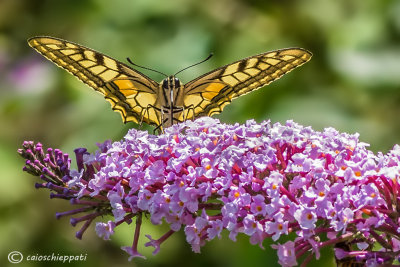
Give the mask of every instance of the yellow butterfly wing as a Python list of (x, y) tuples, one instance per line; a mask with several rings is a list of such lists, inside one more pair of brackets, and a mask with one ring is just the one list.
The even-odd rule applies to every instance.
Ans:
[(210, 116), (222, 112), (223, 108), (235, 98), (248, 93), (264, 86), (279, 78), (286, 73), (310, 60), (312, 55), (310, 52), (300, 48), (288, 48), (261, 54), (246, 58), (224, 66), (203, 75), (186, 84), (185, 83), (183, 101), (186, 108), (185, 113), (181, 115), (184, 119), (188, 119), (203, 116)]
[(157, 83), (143, 74), (116, 60), (103, 54), (81, 45), (64, 40), (52, 37), (33, 37), (28, 40), (29, 45), (58, 66), (67, 70), (83, 82), (102, 94), (106, 100), (110, 102), (113, 110), (118, 111), (121, 115), (124, 123), (131, 121), (138, 123), (145, 122), (156, 126), (160, 125), (160, 116), (159, 111), (154, 108), (157, 104), (157, 94), (159, 86)]

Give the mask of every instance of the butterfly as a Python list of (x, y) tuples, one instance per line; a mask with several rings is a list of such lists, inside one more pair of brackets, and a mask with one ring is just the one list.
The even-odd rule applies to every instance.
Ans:
[[(183, 85), (175, 75), (167, 76), (159, 84), (142, 73), (117, 60), (84, 46), (58, 38), (43, 36), (28, 38), (28, 44), (48, 59), (60, 67), (66, 69), (80, 80), (99, 92), (111, 103), (112, 109), (120, 113), (124, 123), (132, 121), (140, 124), (144, 122), (155, 127), (160, 130), (173, 124), (202, 116), (211, 116), (220, 112), (234, 99), (266, 85), (279, 78), (286, 73), (310, 60), (312, 54), (307, 50), (300, 48), (287, 48), (264, 53), (243, 59), (213, 70)], [(129, 63), (133, 63), (128, 58)]]

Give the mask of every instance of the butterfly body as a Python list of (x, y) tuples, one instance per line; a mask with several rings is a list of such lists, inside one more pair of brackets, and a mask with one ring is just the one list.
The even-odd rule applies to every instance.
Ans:
[(100, 93), (111, 103), (112, 109), (120, 113), (124, 122), (132, 121), (138, 123), (145, 123), (156, 126), (156, 130), (176, 123), (202, 116), (209, 116), (222, 112), (223, 108), (235, 98), (262, 87), (279, 78), (286, 73), (310, 60), (312, 53), (300, 48), (288, 48), (264, 53), (240, 60), (211, 71), (185, 84), (181, 83), (175, 75), (169, 76), (159, 83), (156, 82), (145, 75), (121, 62), (89, 48), (78, 44), (57, 38), (45, 36), (41, 37), (34, 37), (28, 40), (29, 45), (58, 66), (63, 68)]
[(160, 101), (159, 106), (161, 107), (160, 112), (162, 125), (168, 127), (175, 123), (181, 122), (185, 120), (184, 115), (185, 110), (184, 101), (184, 87), (178, 78), (174, 76), (169, 76), (160, 83), (159, 97)]

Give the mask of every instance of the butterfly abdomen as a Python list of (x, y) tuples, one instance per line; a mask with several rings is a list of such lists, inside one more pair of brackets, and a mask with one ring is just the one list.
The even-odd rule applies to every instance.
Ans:
[(158, 106), (160, 107), (160, 120), (162, 123), (163, 127), (168, 127), (176, 123), (184, 121), (183, 114), (185, 110), (183, 101), (184, 97), (183, 92), (183, 86), (178, 78), (173, 76), (169, 76), (160, 83), (159, 98)]

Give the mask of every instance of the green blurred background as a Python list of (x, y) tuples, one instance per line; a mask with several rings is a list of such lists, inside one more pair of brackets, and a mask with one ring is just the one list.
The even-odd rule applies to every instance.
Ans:
[[(169, 74), (206, 57), (212, 51), (215, 57), (205, 63), (178, 75), (185, 82), (212, 69), (245, 57), (270, 50), (296, 46), (310, 50), (314, 55), (310, 62), (267, 87), (235, 100), (218, 118), (226, 123), (241, 122), (250, 119), (284, 122), (289, 119), (318, 130), (328, 127), (351, 133), (359, 132), (361, 141), (370, 143), (373, 151), (386, 153), (393, 145), (400, 142), (400, 15), (400, 0), (306, 0), (302, 1), (210, 0), (187, 1), (183, 0), (113, 0), (59, 0), (0, 0), (0, 227), (0, 266), (7, 266), (7, 254), (15, 249), (25, 254), (87, 254), (86, 262), (75, 262), (72, 266), (276, 266), (277, 257), (269, 242), (264, 242), (266, 250), (250, 245), (246, 236), (240, 235), (237, 242), (230, 241), (225, 232), (223, 240), (216, 240), (203, 247), (201, 254), (193, 254), (181, 233), (175, 235), (163, 245), (159, 254), (153, 257), (150, 249), (141, 247), (148, 260), (137, 259), (128, 263), (128, 255), (118, 247), (131, 244), (134, 226), (119, 227), (112, 241), (103, 241), (95, 235), (93, 225), (85, 234), (81, 242), (73, 236), (79, 228), (71, 227), (67, 218), (56, 221), (54, 213), (71, 209), (67, 201), (49, 200), (47, 191), (33, 189), (37, 179), (21, 171), (24, 162), (15, 152), (24, 140), (34, 140), (69, 153), (78, 147), (86, 147), (93, 152), (97, 143), (107, 139), (118, 140), (135, 124), (123, 125), (119, 114), (111, 111), (110, 105), (98, 94), (39, 55), (27, 45), (26, 39), (36, 35), (49, 35), (80, 43), (123, 61), (128, 56), (138, 64), (154, 68)], [(311, 262), (315, 266), (333, 266), (334, 262), (330, 251), (324, 251), (321, 260)], [(167, 227), (153, 227), (147, 221), (143, 231), (159, 238)], [(24, 262), (16, 266), (55, 266), (54, 263), (32, 263)], [(148, 75), (159, 82), (163, 76), (143, 70)]]

